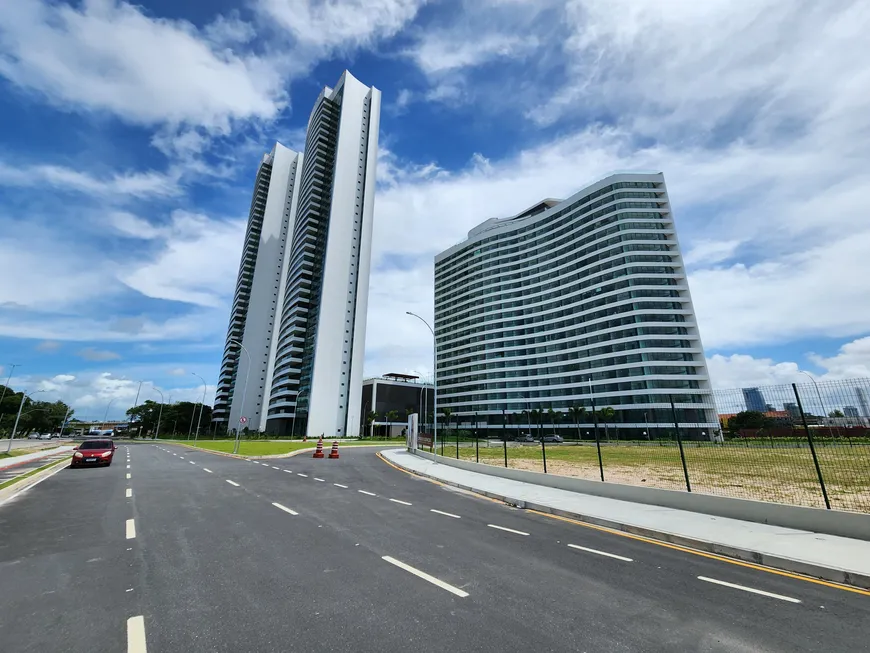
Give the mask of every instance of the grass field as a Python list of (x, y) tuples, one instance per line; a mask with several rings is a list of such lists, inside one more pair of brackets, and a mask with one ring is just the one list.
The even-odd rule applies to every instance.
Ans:
[[(731, 497), (762, 500), (814, 507), (825, 507), (810, 449), (789, 443), (779, 446), (737, 446), (690, 442), (683, 445), (692, 491)], [(605, 481), (676, 490), (687, 490), (678, 446), (669, 442), (666, 446), (634, 444), (601, 445)], [(818, 459), (832, 508), (870, 513), (870, 444), (817, 446)], [(565, 446), (547, 444), (547, 472), (593, 480), (601, 479), (595, 445)], [(539, 445), (508, 446), (508, 467), (543, 472), (542, 450)], [(502, 445), (479, 448), (480, 462), (500, 466), (505, 465)], [(459, 450), (462, 460), (475, 460), (475, 449), (464, 444)], [(444, 452), (445, 457), (456, 457), (456, 447), (446, 442)]]
[(15, 457), (32, 453), (36, 452), (41, 450), (41, 447), (35, 447), (33, 448), (14, 448), (7, 454), (5, 450), (0, 453), (0, 460)]
[[(291, 441), (249, 441), (241, 440), (238, 454), (248, 456), (259, 456), (285, 454), (302, 449), (309, 449), (316, 446), (316, 440), (311, 440), (307, 442)], [(233, 453), (234, 441), (226, 439), (216, 440), (201, 440), (196, 441), (196, 447), (228, 453)], [(405, 439), (394, 439), (389, 441), (377, 440), (365, 440), (361, 441), (355, 440), (339, 440), (340, 447), (376, 444), (394, 444), (398, 446), (404, 446)], [(324, 449), (329, 449), (333, 440), (324, 440)], [(195, 443), (186, 440), (179, 440), (175, 442), (192, 445)]]

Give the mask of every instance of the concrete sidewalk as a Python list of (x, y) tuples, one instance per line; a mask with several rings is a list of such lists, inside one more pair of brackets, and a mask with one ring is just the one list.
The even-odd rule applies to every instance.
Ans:
[(780, 569), (870, 589), (870, 542), (866, 541), (698, 513), (595, 496), (477, 473), (442, 464), (414, 455), (403, 449), (384, 451), (383, 456), (393, 464), (407, 471), (523, 507), (567, 517), (602, 526)]
[(25, 454), (20, 456), (13, 456), (0, 461), (0, 470), (19, 465), (24, 463), (73, 450), (74, 446), (61, 446), (48, 449), (44, 449), (40, 451), (29, 454)]

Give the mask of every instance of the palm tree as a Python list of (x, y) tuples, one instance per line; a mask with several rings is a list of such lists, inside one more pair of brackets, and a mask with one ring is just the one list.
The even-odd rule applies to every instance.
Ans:
[(555, 427), (556, 423), (560, 421), (561, 417), (561, 413), (554, 410), (551, 405), (547, 411), (550, 419), (553, 430), (553, 435), (556, 435)]
[(372, 425), (378, 418), (378, 413), (374, 411), (370, 411), (366, 417), (366, 425), (369, 432), (370, 438), (372, 434), (371, 430)]
[(604, 425), (605, 431), (605, 436), (609, 443), (609, 434), (607, 426), (607, 421), (612, 420), (615, 416), (615, 410), (611, 407), (603, 407), (598, 411), (598, 415)]
[(447, 429), (445, 430), (449, 431), (450, 427), (450, 422), (452, 414), (452, 410), (449, 408), (442, 408), (442, 415), (446, 421)]
[(586, 412), (586, 408), (582, 406), (573, 406), (568, 409), (569, 415), (573, 420), (577, 429), (578, 435), (578, 440), (582, 439), (580, 428), (580, 422), (584, 419)]
[(388, 439), (391, 435), (391, 427), (392, 423), (398, 420), (399, 416), (399, 412), (396, 410), (391, 410), (386, 413), (386, 420), (388, 423), (385, 427), (386, 432), (385, 435)]
[(532, 409), (530, 412), (530, 416), (532, 420), (538, 427), (538, 436), (540, 437), (541, 418), (543, 411), (539, 409)]

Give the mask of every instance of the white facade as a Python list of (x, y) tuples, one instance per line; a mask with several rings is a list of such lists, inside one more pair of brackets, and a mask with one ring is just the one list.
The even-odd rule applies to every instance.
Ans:
[(439, 410), (449, 407), (459, 421), (475, 415), (496, 427), (525, 410), (554, 410), (566, 416), (569, 408), (584, 406), (589, 413), (578, 431), (594, 428), (590, 409), (613, 408), (611, 424), (630, 437), (674, 427), (669, 399), (673, 396), (681, 426), (687, 425), (692, 436), (717, 428), (707, 367), (662, 173), (612, 175), (563, 200), (548, 199), (511, 218), (488, 220), (470, 231), (468, 239), (438, 255), (435, 260), (435, 316)]
[[(252, 255), (243, 253), (242, 267), (254, 271), (241, 306), (247, 313), (244, 319), (232, 320), (222, 377), (232, 388), (218, 398), (230, 397), (229, 428), (235, 428), (244, 413), (249, 427), (280, 434), (338, 437), (356, 436), (360, 429), (359, 400), (364, 352), (380, 105), (380, 91), (365, 86), (345, 71), (335, 88), (325, 88), (318, 97), (309, 119), (304, 156), (277, 145), (271, 157), (271, 181), (262, 211), (262, 232), (259, 257), (251, 264)], [(245, 405), (241, 405), (248, 359), (229, 341), (241, 332), (252, 362)], [(263, 185), (258, 174), (257, 199)], [(217, 419), (225, 418), (216, 404)]]

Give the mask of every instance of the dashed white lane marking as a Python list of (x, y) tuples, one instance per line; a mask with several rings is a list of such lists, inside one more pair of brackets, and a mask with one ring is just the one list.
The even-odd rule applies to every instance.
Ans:
[(320, 482), (325, 482), (325, 480), (320, 478), (314, 477), (314, 480)]
[(461, 517), (461, 516), (454, 514), (434, 509), (430, 509), (431, 512), (442, 515), (458, 519), (462, 518)]
[(299, 514), (295, 511), (282, 505), (283, 504), (273, 502), (272, 505), (290, 514), (295, 516)]
[(260, 464), (259, 461), (251, 461), (255, 464)]
[(185, 458), (181, 456), (179, 456), (180, 460), (185, 460)]
[(410, 506), (413, 505), (412, 503), (392, 498), (388, 499), (392, 502), (398, 503), (404, 505)]
[(131, 468), (130, 464), (127, 464), (126, 467), (126, 469), (130, 469)]
[(333, 485), (344, 489), (348, 489), (348, 486), (336, 483), (333, 483)]
[(508, 528), (492, 524), (487, 524), (488, 527), (516, 534), (528, 537), (529, 533)]
[(129, 473), (126, 474), (126, 479), (130, 479), (131, 478), (131, 474)]
[(126, 539), (134, 539), (136, 536), (136, 532), (135, 523), (134, 519), (127, 519), (126, 522)]
[(210, 469), (206, 468), (201, 468), (208, 473), (212, 473), (212, 471)]
[(633, 559), (626, 557), (602, 551), (594, 549), (572, 544), (566, 545), (571, 548), (588, 552), (628, 562), (632, 562)]
[(177, 453), (173, 453), (174, 456), (177, 456)]
[(144, 617), (140, 615), (127, 619), (127, 653), (147, 653), (147, 648), (144, 623)]
[(193, 461), (189, 461), (190, 464), (194, 465), (197, 464)]
[(131, 488), (127, 488), (125, 494), (126, 498), (131, 498), (132, 496), (132, 490)]
[(231, 480), (226, 480), (226, 482), (236, 487), (240, 487), (241, 486), (237, 483)]
[(723, 581), (703, 576), (698, 576), (697, 578), (703, 581), (720, 585), (768, 597), (793, 603), (801, 603), (801, 600), (795, 598), (769, 592)]
[(374, 493), (363, 490), (358, 490), (359, 493), (362, 493), (366, 495), (373, 496), (378, 496)]
[(283, 471), (291, 474), (293, 473), (292, 470), (284, 469)]
[(305, 474), (301, 473), (297, 473), (297, 475), (301, 477), (307, 477), (305, 478), (309, 477)]
[(453, 594), (462, 598), (469, 596), (468, 593), (439, 579), (389, 556), (383, 556), (382, 559), (408, 572), (433, 584)]
[(276, 466), (272, 466), (273, 469), (278, 470), (280, 469)]

